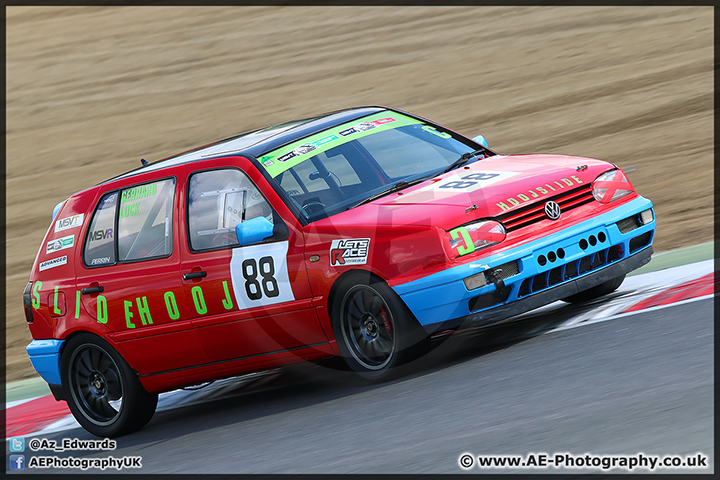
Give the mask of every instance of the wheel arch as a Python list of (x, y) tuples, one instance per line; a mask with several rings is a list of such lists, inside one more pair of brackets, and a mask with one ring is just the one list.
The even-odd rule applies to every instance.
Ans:
[[(147, 392), (137, 377), (137, 373), (127, 362), (110, 339), (91, 331), (78, 329), (71, 332), (65, 337), (61, 353), (62, 399), (66, 401), (71, 412), (78, 423), (91, 434), (101, 437), (114, 437), (140, 429), (151, 419), (157, 406), (158, 395)], [(84, 368), (92, 373), (82, 374), (82, 370), (75, 370), (74, 352), (80, 352), (95, 349), (104, 352), (94, 358), (90, 355)], [(81, 385), (85, 383), (88, 388), (92, 382), (98, 391), (86, 394)], [(110, 404), (115, 400), (121, 400), (119, 407)], [(100, 367), (102, 361), (109, 362), (104, 369)], [(93, 396), (95, 401), (88, 401), (89, 396)]]
[(116, 342), (112, 339), (93, 330), (83, 329), (75, 329), (67, 333), (62, 340), (64, 340), (60, 351), (60, 361), (62, 361), (66, 345), (74, 338), (83, 334), (89, 334), (106, 342), (125, 360), (136, 375), (139, 375), (138, 370), (128, 361), (126, 353), (122, 345)]
[[(349, 367), (366, 380), (377, 381), (387, 380), (401, 374), (406, 369), (399, 367), (421, 356), (429, 350), (429, 337), (401, 297), (389, 285), (386, 279), (375, 273), (365, 269), (356, 269), (345, 272), (336, 279), (328, 296), (327, 308), (337, 343), (337, 348)], [(389, 358), (367, 358), (367, 352), (355, 342), (349, 342), (343, 332), (342, 310), (344, 305), (342, 292), (350, 292), (358, 286), (365, 286), (384, 302), (391, 314), (390, 321), (395, 332), (401, 332), (393, 335), (393, 346)], [(368, 361), (372, 363), (378, 360), (381, 364), (369, 366)], [(354, 348), (350, 343), (356, 343)]]
[(355, 269), (344, 272), (336, 278), (330, 290), (326, 304), (326, 310), (329, 316), (332, 316), (333, 305), (336, 299), (337, 293), (341, 286), (351, 278), (356, 277), (363, 279), (369, 282), (374, 280), (383, 282), (387, 284), (387, 280), (378, 274), (369, 270), (361, 269)]

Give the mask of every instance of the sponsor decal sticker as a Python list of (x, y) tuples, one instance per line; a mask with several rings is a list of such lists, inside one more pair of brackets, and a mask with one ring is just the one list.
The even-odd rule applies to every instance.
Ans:
[(375, 128), (380, 125), (396, 121), (394, 118), (387, 117), (387, 118), (378, 119), (378, 120), (362, 122), (350, 128), (341, 131), (338, 133), (342, 136), (346, 136), (354, 134), (354, 133), (367, 131)]
[(296, 155), (300, 155), (311, 152), (317, 148), (318, 147), (313, 144), (304, 144), (294, 149), (293, 151)]
[(313, 146), (318, 147), (330, 142), (340, 139), (339, 138), (338, 136), (333, 134), (334, 135), (329, 135), (314, 142), (313, 141)]
[(370, 122), (363, 122), (354, 127), (356, 131), (366, 131), (375, 128), (378, 126)]
[(420, 121), (397, 113), (384, 111), (337, 126), (267, 153), (260, 158), (260, 162), (267, 171), (273, 178), (311, 157), (349, 141), (387, 130), (410, 125), (423, 125)]
[(332, 241), (330, 251), (331, 266), (338, 266), (366, 264), (368, 256), (370, 239), (365, 237), (364, 239), (340, 239)]
[[(314, 151), (323, 145), (339, 139), (338, 135), (332, 134), (309, 143), (303, 144), (295, 148), (291, 151), (277, 158), (278, 162), (283, 163), (295, 157), (307, 154)], [(272, 160), (267, 160), (262, 163), (266, 166), (270, 166), (273, 165)], [(273, 158), (271, 157), (262, 157), (265, 158)]]
[(293, 151), (290, 152), (281, 156), (277, 158), (278, 162), (284, 163), (285, 162), (293, 158), (298, 155)]
[(56, 221), (54, 231), (57, 232), (81, 226), (84, 220), (84, 214), (80, 214), (60, 219)]
[(67, 263), (67, 255), (59, 257), (39, 263), (39, 271), (43, 271), (52, 268), (63, 265)]
[(113, 228), (109, 228), (104, 230), (97, 230), (91, 233), (90, 237), (90, 241), (98, 241), (113, 238)]
[(67, 236), (53, 240), (47, 243), (46, 248), (46, 253), (50, 253), (68, 248), (71, 248), (74, 244), (74, 234)]

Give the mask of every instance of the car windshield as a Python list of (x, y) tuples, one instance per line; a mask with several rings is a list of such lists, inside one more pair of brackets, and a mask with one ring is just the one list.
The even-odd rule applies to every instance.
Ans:
[[(474, 151), (478, 147), (461, 141), (439, 127), (392, 111), (384, 111), (324, 131), (261, 156), (259, 160), (281, 188), (297, 206), (310, 223), (352, 208), (368, 200), (406, 187), (417, 181), (440, 174), (457, 160), (462, 154)], [(489, 149), (486, 155), (494, 155)]]

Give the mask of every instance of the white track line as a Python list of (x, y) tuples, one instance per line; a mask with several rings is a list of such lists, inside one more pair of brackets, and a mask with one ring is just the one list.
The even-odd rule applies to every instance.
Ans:
[(15, 401), (9, 402), (7, 402), (5, 406), (6, 410), (19, 405), (29, 402), (38, 398), (41, 398), (41, 396), (39, 397), (34, 397)]
[[(157, 412), (169, 410), (206, 402), (212, 399), (227, 395), (258, 379), (268, 377), (278, 372), (280, 369), (276, 369), (246, 375), (219, 380), (197, 390), (185, 390), (181, 389), (163, 393), (159, 395)], [(29, 437), (35, 437), (81, 427), (71, 414), (50, 424), (38, 431), (24, 436)]]
[(669, 304), (651, 307), (640, 310), (622, 313), (606, 316), (599, 316), (589, 320), (579, 323), (574, 322), (572, 323), (569, 322), (547, 331), (545, 334), (581, 327), (588, 325), (614, 320), (629, 316), (660, 310), (667, 308), (699, 301), (713, 298), (715, 294), (710, 294), (702, 296), (686, 299), (681, 301)]

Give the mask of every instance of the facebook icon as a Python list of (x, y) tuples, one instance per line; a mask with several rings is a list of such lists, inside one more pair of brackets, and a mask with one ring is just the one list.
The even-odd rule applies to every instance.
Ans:
[(9, 464), (10, 470), (24, 470), (25, 466), (25, 459), (24, 455), (10, 455), (10, 460), (9, 458), (10, 466)]

